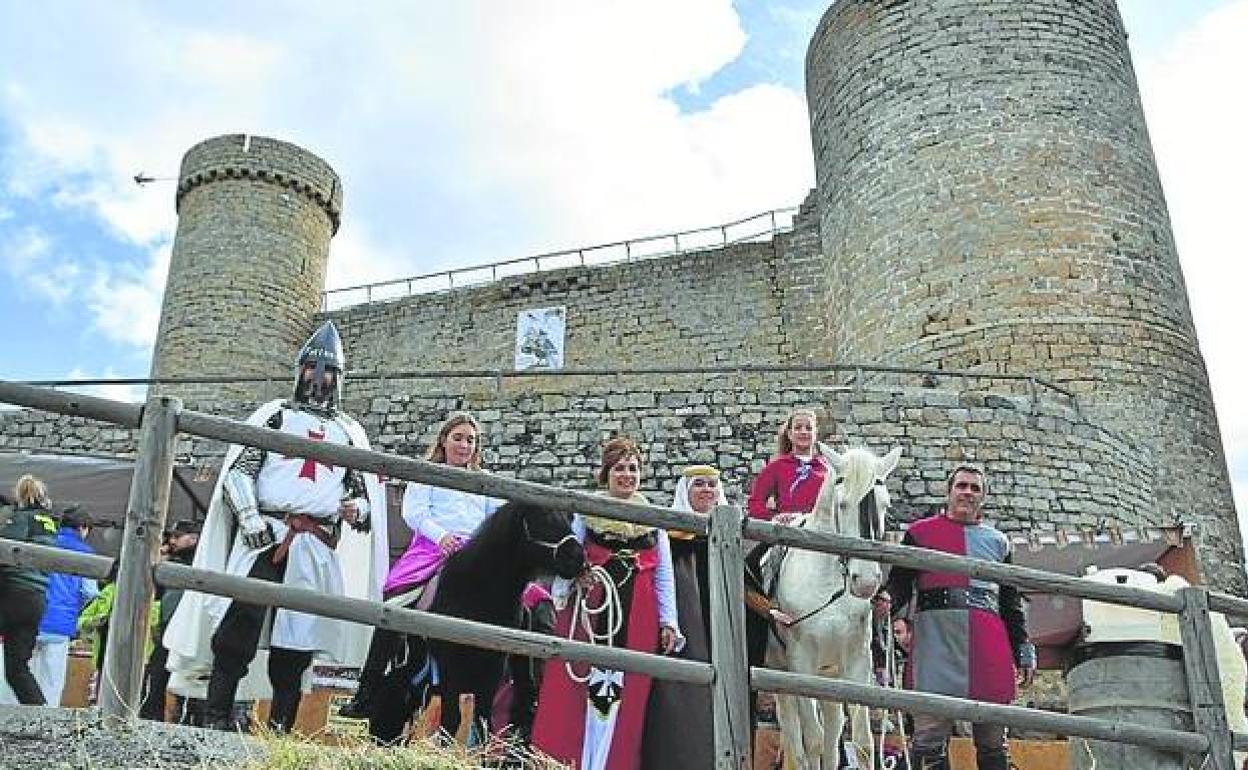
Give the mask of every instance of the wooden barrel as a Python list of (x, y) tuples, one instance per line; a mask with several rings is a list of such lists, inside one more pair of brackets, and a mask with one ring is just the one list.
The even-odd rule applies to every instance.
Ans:
[[(1158, 642), (1113, 642), (1087, 645), (1075, 649), (1066, 677), (1069, 693), (1069, 709), (1072, 714), (1170, 729), (1193, 730), (1193, 721), (1180, 646)], [(1187, 767), (1184, 755), (1141, 746), (1072, 737), (1069, 743), (1070, 767), (1074, 770), (1181, 770)]]

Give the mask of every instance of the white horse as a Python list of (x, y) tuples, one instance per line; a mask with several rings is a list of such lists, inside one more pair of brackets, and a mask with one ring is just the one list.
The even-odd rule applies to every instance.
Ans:
[[(881, 586), (882, 572), (878, 563), (803, 549), (790, 549), (780, 568), (775, 597), (781, 609), (797, 621), (780, 631), (783, 641), (770, 637), (767, 665), (801, 674), (834, 677), (865, 684), (872, 683), (871, 640), (871, 599)], [(819, 448), (837, 475), (826, 480), (815, 507), (802, 526), (811, 531), (873, 539), (883, 538), (885, 515), (891, 501), (883, 481), (896, 466), (902, 449), (896, 447), (881, 459), (865, 448), (851, 448), (843, 456), (821, 444)], [(838, 766), (838, 755), (848, 707), (852, 737), (867, 768), (872, 767), (873, 751), (867, 707), (782, 695), (777, 697), (777, 712), (787, 753), (800, 770), (832, 770)]]

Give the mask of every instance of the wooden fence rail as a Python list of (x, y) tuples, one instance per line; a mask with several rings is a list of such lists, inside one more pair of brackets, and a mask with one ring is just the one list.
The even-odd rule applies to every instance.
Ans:
[[(1173, 751), (1205, 754), (1209, 770), (1233, 770), (1231, 747), (1248, 745), (1248, 737), (1230, 734), (1223, 715), (1209, 609), (1248, 614), (1248, 601), (1193, 588), (1174, 596), (902, 546), (811, 532), (742, 518), (740, 509), (720, 507), (711, 519), (649, 505), (641, 505), (354, 448), (311, 441), (193, 411), (183, 411), (176, 399), (153, 398), (143, 407), (0, 381), (0, 401), (134, 427), (142, 423), (140, 460), (131, 491), (116, 601), (127, 611), (113, 613), (106, 671), (115, 681), (116, 697), (104, 702), (106, 717), (131, 720), (137, 708), (137, 679), (153, 582), (453, 641), (544, 658), (561, 657), (713, 687), (716, 768), (741, 770), (749, 764), (748, 727), (744, 709), (748, 687), (1039, 729), (1102, 740), (1132, 743)], [(396, 478), (617, 519), (710, 535), (713, 634), (711, 664), (672, 659), (628, 650), (613, 649), (433, 615), (168, 564), (154, 565), (155, 540), (163, 527), (175, 439), (177, 431), (378, 473)], [(1180, 615), (1185, 666), (1197, 732), (1167, 730), (896, 690), (746, 666), (741, 593), (742, 537), (920, 569), (963, 574), (1026, 588)], [(0, 562), (60, 565), (98, 573), (100, 562), (70, 560), (52, 550), (0, 541)]]
[(0, 538), (0, 564), (23, 568), (78, 575), (98, 580), (110, 578), (116, 565), (116, 560), (109, 557), (67, 550), (56, 547)]
[(379, 602), (323, 594), (309, 589), (296, 588), (256, 579), (234, 576), (162, 561), (153, 570), (159, 585), (242, 599), (250, 603), (282, 607), (311, 614), (355, 622), (389, 630), (435, 638), (510, 653), (541, 658), (556, 657), (642, 673), (665, 679), (703, 685), (709, 685), (714, 677), (711, 664), (597, 645), (426, 612), (399, 608)]
[[(342, 597), (330, 597), (308, 590), (163, 562), (153, 568), (154, 583), (164, 587), (193, 590), (355, 622), (404, 633), (413, 633), (535, 658), (561, 658), (705, 686), (714, 684), (720, 674), (709, 664), (596, 645), (386, 605), (382, 603)], [(1088, 717), (1074, 716), (861, 684), (839, 679), (810, 677), (762, 667), (750, 667), (750, 687), (778, 693), (846, 701), (881, 708), (946, 715), (950, 718), (1011, 724), (1018, 727), (1102, 740), (1132, 743), (1172, 751), (1199, 753), (1209, 750), (1210, 738), (1198, 733), (1148, 727)], [(0, 540), (0, 562), (101, 576), (110, 573), (113, 559), (76, 553), (66, 560), (58, 549)], [(1237, 736), (1236, 748), (1248, 748), (1248, 736)], [(737, 693), (742, 708), (746, 702), (743, 692)], [(731, 640), (730, 635), (718, 634), (719, 638)]]

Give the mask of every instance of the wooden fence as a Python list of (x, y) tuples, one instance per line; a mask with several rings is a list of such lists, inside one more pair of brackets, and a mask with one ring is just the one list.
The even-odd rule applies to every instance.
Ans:
[[(749, 767), (748, 692), (750, 688), (1012, 726), (1206, 756), (1204, 768), (1233, 770), (1232, 748), (1248, 749), (1248, 736), (1231, 733), (1226, 724), (1209, 611), (1248, 616), (1248, 601), (1193, 586), (1173, 596), (1127, 586), (1102, 584), (1038, 570), (948, 555), (911, 547), (806, 531), (745, 518), (739, 507), (721, 506), (708, 518), (656, 506), (625, 503), (589, 493), (565, 490), (362, 449), (308, 440), (181, 408), (179, 400), (155, 396), (142, 406), (0, 381), (0, 401), (140, 429), (138, 462), (130, 494), (122, 552), (118, 561), (0, 539), (0, 562), (98, 577), (116, 573), (118, 590), (103, 673), (109, 686), (101, 706), (109, 720), (135, 720), (140, 698), (143, 643), (154, 585), (183, 588), (517, 654), (584, 662), (712, 687), (716, 768), (739, 770)], [(709, 536), (712, 640), (709, 664), (605, 647), (353, 599), (333, 598), (302, 589), (157, 562), (157, 545), (162, 532), (178, 432), (384, 474), (390, 477)], [(1180, 615), (1185, 668), (1196, 730), (1189, 732), (892, 689), (748, 666), (745, 649), (742, 573), (744, 538), (920, 569), (958, 573), (1030, 589)]]

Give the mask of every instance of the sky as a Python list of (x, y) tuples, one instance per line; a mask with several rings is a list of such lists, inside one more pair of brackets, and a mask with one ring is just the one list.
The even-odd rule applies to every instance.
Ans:
[[(175, 223), (173, 178), (184, 150), (203, 138), (225, 133), (261, 134), (294, 142), (327, 159), (345, 181), (344, 223), (332, 244), (328, 284), (331, 288), (714, 224), (801, 202), (814, 179), (803, 79), (804, 50), (827, 1), (783, 0), (468, 0), (355, 4), (313, 1), (189, 3), (0, 0), (0, 323), (10, 331), (0, 379), (61, 379), (147, 376)], [(1120, 0), (1241, 512), (1248, 517), (1248, 400), (1239, 396), (1248, 371), (1240, 340), (1248, 329), (1241, 188), (1248, 175), (1241, 77), (1248, 69), (1248, 0)], [(118, 398), (138, 394), (113, 386), (96, 391)], [(140, 187), (131, 180), (140, 171), (158, 180)]]

